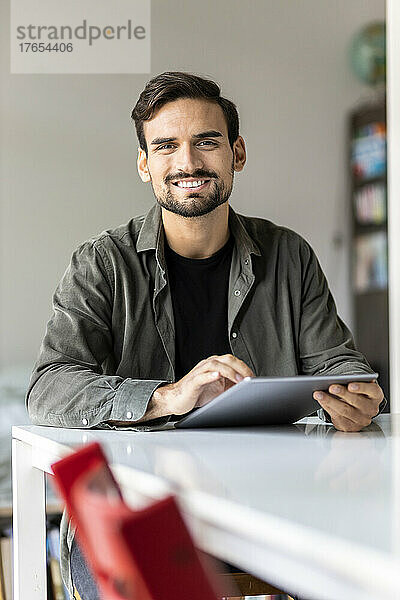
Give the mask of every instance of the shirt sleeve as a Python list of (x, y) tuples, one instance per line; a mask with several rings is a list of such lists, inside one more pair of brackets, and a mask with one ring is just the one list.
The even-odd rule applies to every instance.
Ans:
[(303, 240), (303, 246), (301, 251), (302, 267), (301, 311), (299, 334), (299, 355), (301, 372), (307, 375), (332, 374), (372, 373), (373, 372), (366, 358), (356, 349), (351, 332), (337, 314), (336, 306), (328, 286), (327, 281), (316, 256), (309, 244)]
[[(357, 350), (351, 332), (337, 314), (337, 309), (326, 279), (315, 253), (304, 239), (301, 253), (302, 271), (301, 317), (299, 340), (299, 352), (301, 372), (308, 375), (320, 375), (370, 373), (374, 372), (364, 355)], [(325, 421), (331, 420), (329, 416), (322, 408), (317, 414)], [(379, 408), (379, 415), (383, 410), (388, 402), (384, 398)]]
[(32, 375), (26, 398), (28, 412), (33, 424), (63, 427), (95, 427), (110, 421), (136, 421), (144, 416), (152, 394), (161, 385), (168, 382), (164, 380), (140, 380), (104, 374), (102, 367), (105, 360), (113, 351), (111, 326), (112, 306), (112, 287), (101, 255), (94, 242), (86, 242), (73, 253), (71, 262), (53, 296), (53, 309)]

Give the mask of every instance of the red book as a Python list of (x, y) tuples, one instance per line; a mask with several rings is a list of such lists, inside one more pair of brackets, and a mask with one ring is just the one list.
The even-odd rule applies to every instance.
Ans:
[(99, 444), (92, 443), (52, 465), (58, 489), (65, 501), (68, 512), (77, 528), (77, 539), (98, 584), (100, 593), (105, 600), (217, 600), (217, 595), (210, 579), (211, 574), (205, 571), (173, 495), (134, 511), (126, 505)]

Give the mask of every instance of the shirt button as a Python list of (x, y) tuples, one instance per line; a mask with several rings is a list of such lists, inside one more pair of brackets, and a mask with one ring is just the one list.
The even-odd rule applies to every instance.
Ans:
[(234, 295), (237, 296), (239, 296), (241, 292), (240, 293), (240, 289), (239, 291), (238, 289), (234, 291)]
[(131, 411), (128, 411), (126, 414), (126, 415), (128, 419), (131, 419), (133, 415)]
[(247, 266), (249, 264), (249, 260), (247, 259), (245, 259), (244, 262)]
[(237, 338), (237, 333), (235, 332), (232, 333), (232, 338)]
[(82, 419), (82, 424), (86, 426), (88, 424), (88, 420), (85, 418)]

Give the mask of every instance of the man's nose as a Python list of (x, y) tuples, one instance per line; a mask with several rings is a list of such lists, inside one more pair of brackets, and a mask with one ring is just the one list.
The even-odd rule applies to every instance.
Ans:
[(203, 167), (203, 160), (200, 152), (194, 147), (190, 144), (183, 144), (175, 154), (176, 162), (175, 167), (187, 173), (193, 173), (197, 169)]

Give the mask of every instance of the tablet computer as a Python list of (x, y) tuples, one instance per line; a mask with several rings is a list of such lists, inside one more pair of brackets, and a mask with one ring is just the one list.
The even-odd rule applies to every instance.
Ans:
[(378, 378), (378, 373), (368, 374), (316, 376), (274, 377), (247, 377), (224, 392), (202, 407), (195, 409), (176, 423), (174, 427), (181, 428), (214, 427), (224, 427), (290, 424), (317, 411), (321, 406), (313, 397), (313, 392), (318, 390), (328, 391), (330, 385), (337, 383), (344, 385), (353, 382), (371, 382)]

